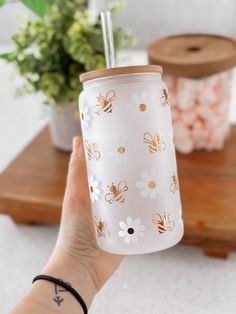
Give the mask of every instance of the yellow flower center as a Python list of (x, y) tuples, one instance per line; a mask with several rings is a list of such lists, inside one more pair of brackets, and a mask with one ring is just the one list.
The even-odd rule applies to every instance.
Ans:
[(139, 110), (143, 112), (144, 111), (146, 111), (147, 107), (146, 105), (142, 103), (142, 104), (139, 105)]
[(122, 146), (118, 148), (118, 153), (122, 154), (125, 153), (125, 147)]
[(154, 181), (149, 181), (148, 186), (150, 189), (154, 189), (156, 186), (156, 182)]

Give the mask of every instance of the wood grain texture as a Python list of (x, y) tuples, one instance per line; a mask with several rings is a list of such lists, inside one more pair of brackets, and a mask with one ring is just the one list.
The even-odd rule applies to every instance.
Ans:
[(61, 206), (65, 187), (67, 168), (69, 158), (69, 154), (61, 152), (52, 147), (48, 129), (45, 129), (16, 159), (0, 176), (0, 212), (10, 215), (16, 221), (28, 223), (58, 223), (60, 219)]
[(201, 246), (208, 255), (216, 256), (216, 249), (220, 252), (225, 252), (236, 249), (236, 126), (233, 126), (230, 139), (226, 142), (224, 150), (211, 152), (209, 153), (205, 151), (194, 152), (188, 155), (177, 154), (178, 166), (181, 190), (183, 209), (183, 215), (185, 226), (185, 233), (183, 242), (187, 244), (192, 244)]
[(163, 67), (164, 74), (183, 77), (199, 78), (211, 75), (231, 69), (236, 65), (236, 41), (233, 39), (221, 36), (209, 34), (186, 34), (174, 36), (166, 37), (155, 41), (149, 45), (148, 50), (149, 64), (157, 64)]
[(113, 76), (128, 74), (149, 73), (158, 73), (162, 74), (162, 67), (161, 67), (157, 65), (139, 65), (135, 66), (129, 66), (121, 67), (109, 68), (98, 70), (97, 70), (86, 72), (80, 75), (80, 82), (83, 83), (87, 81), (91, 80)]
[[(230, 139), (226, 143), (224, 150), (211, 152), (200, 151), (187, 155), (177, 154), (180, 184), (183, 208), (183, 215), (185, 227), (185, 232), (182, 243), (201, 246), (207, 255), (226, 257), (229, 251), (236, 250), (236, 126), (233, 126)], [(59, 223), (62, 203), (65, 186), (69, 155), (53, 148), (47, 127), (17, 158), (0, 176), (0, 212), (11, 216), (16, 223)]]

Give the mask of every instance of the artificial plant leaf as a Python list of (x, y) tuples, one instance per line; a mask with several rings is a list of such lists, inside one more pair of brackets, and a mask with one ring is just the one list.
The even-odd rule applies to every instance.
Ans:
[(21, 2), (31, 10), (37, 15), (41, 17), (43, 17), (45, 15), (47, 6), (49, 2), (50, 1), (44, 0), (20, 0)]
[(0, 6), (2, 6), (4, 4), (6, 0), (0, 0)]
[(14, 52), (8, 52), (10, 53), (6, 53), (0, 54), (0, 59), (5, 59), (3, 60), (9, 61), (9, 62), (14, 60), (14, 56), (15, 56)]

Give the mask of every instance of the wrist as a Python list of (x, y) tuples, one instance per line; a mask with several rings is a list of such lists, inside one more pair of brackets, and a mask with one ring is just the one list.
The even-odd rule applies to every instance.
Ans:
[(96, 293), (97, 292), (96, 285), (94, 282), (93, 277), (89, 269), (88, 265), (84, 265), (79, 261), (73, 257), (64, 252), (55, 251), (52, 256), (46, 265), (43, 269), (41, 273), (49, 275), (54, 277), (59, 278), (66, 282), (70, 283), (73, 288), (80, 294), (87, 306), (89, 308)]

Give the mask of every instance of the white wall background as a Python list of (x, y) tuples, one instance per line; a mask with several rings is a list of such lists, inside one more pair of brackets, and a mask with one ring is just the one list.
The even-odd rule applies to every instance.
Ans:
[(23, 17), (28, 16), (33, 17), (33, 14), (24, 6), (20, 3), (8, 3), (1, 7), (0, 8), (0, 45), (9, 45), (11, 41), (11, 37), (17, 30), (20, 24), (22, 23)]
[[(138, 47), (145, 47), (153, 40), (158, 37), (174, 34), (183, 33), (195, 32), (216, 33), (236, 37), (236, 0), (149, 0), (127, 0), (127, 5), (125, 11), (121, 14), (119, 13), (116, 23), (124, 26), (122, 27), (133, 29), (135, 37), (138, 39)], [(114, 2), (114, 0), (90, 0), (90, 6), (98, 12), (106, 7), (108, 3)]]
[[(115, 22), (125, 28), (133, 29), (135, 37), (138, 38), (138, 47), (144, 47), (154, 39), (158, 37), (179, 33), (194, 32), (199, 32), (216, 33), (236, 37), (236, 0), (143, 0), (127, 0), (127, 5), (125, 11), (118, 14)], [(12, 3), (0, 8), (0, 44), (10, 43), (10, 35), (15, 32), (20, 23), (22, 15), (31, 13), (19, 3)], [(107, 7), (107, 4), (118, 0), (89, 0), (90, 6), (97, 12)]]

